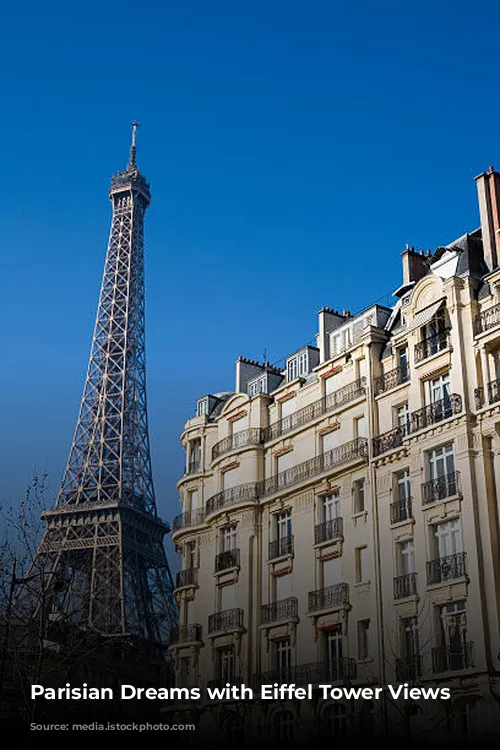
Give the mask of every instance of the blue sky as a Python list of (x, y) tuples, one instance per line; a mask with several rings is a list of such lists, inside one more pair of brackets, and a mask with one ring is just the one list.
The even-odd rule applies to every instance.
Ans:
[(2, 336), (0, 490), (6, 500), (21, 498), (34, 468), (48, 471), (52, 494), (56, 492), (67, 457), (83, 385), (111, 216), (107, 194), (110, 176), (127, 163), (131, 119), (139, 119), (138, 164), (151, 183), (152, 201), (146, 220), (148, 386), (154, 473), (160, 514), (170, 519), (177, 511), (176, 480), (182, 471), (183, 456), (178, 437), (200, 394), (234, 388), (234, 362), (239, 354), (275, 362), (315, 336), (318, 311), (324, 304), (354, 312), (391, 293), (400, 283), (400, 254), (406, 242), (426, 250), (444, 244), (479, 224), (473, 176), (500, 162), (497, 31), (500, 13), (497, 2), (357, 2), (188, 2), (53, 3), (4, 4), (0, 26), (2, 191), (0, 204)]

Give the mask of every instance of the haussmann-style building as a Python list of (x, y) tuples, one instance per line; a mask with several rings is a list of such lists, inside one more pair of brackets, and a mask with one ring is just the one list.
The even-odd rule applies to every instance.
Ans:
[(179, 604), (180, 628), (170, 649), (178, 686), (248, 685), (258, 691), (261, 684), (356, 686), (399, 685), (451, 688), (451, 700), (328, 700), (315, 691), (313, 700), (196, 702), (189, 707), (205, 736), (295, 739), (330, 737), (349, 739), (363, 732), (435, 740), (491, 737), (500, 725), (500, 507), (497, 486), (500, 475), (500, 174), (491, 169), (476, 178), (481, 226), (431, 253), (407, 249), (402, 254), (402, 281), (391, 308), (375, 304), (355, 316), (324, 307), (319, 313), (316, 346), (304, 346), (288, 356), (284, 370), (240, 357), (236, 363), (236, 390), (199, 397), (195, 415), (186, 422), (181, 438), (186, 454), (185, 472), (178, 484), (182, 512), (173, 520), (173, 539), (183, 561), (174, 590)]

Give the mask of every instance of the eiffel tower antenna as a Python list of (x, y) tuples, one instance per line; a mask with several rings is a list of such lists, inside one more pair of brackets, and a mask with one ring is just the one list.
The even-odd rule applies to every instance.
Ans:
[(177, 611), (172, 592), (173, 584), (162, 540), (170, 528), (158, 517), (151, 468), (146, 391), (144, 256), (143, 247), (144, 216), (150, 201), (149, 185), (136, 166), (136, 142), (137, 122), (133, 122), (130, 156), (126, 169), (113, 177), (109, 194), (113, 209), (111, 228), (85, 386), (73, 441), (55, 507), (44, 514), (46, 529), (33, 565), (45, 575), (45, 591), (51, 591), (50, 582), (58, 581), (57, 607), (79, 626), (108, 635), (133, 635), (161, 645), (169, 642), (177, 626)]

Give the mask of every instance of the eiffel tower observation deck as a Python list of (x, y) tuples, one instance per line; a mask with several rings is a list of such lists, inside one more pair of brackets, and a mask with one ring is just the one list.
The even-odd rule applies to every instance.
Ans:
[(169, 526), (158, 517), (151, 466), (146, 390), (144, 252), (144, 216), (150, 201), (150, 187), (136, 165), (136, 141), (137, 123), (133, 123), (129, 162), (125, 170), (113, 176), (109, 195), (113, 209), (111, 228), (86, 380), (75, 432), (60, 489), (54, 508), (44, 513), (46, 529), (32, 566), (43, 573), (45, 590), (50, 593), (50, 610), (68, 616), (76, 625), (104, 635), (136, 636), (158, 644), (168, 644), (177, 628), (177, 614), (172, 581), (163, 542)]

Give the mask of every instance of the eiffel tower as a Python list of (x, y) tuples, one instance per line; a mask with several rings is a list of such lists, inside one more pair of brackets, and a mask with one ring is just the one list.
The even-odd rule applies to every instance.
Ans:
[(127, 168), (112, 178), (109, 196), (114, 209), (88, 369), (80, 410), (67, 464), (55, 506), (43, 514), (46, 529), (31, 569), (42, 574), (46, 602), (36, 599), (34, 614), (48, 603), (51, 617), (67, 615), (76, 626), (107, 636), (135, 636), (155, 644), (168, 644), (176, 630), (177, 616), (172, 579), (162, 541), (169, 527), (158, 517), (152, 476), (146, 398), (144, 255), (143, 248), (144, 215), (150, 202), (149, 185), (136, 166), (136, 133), (138, 123), (132, 123), (132, 143)]

